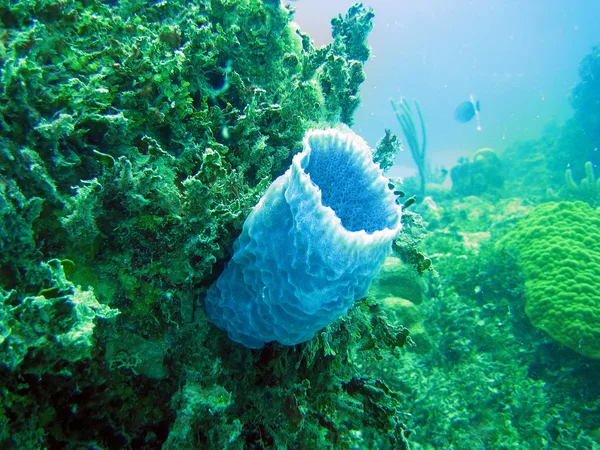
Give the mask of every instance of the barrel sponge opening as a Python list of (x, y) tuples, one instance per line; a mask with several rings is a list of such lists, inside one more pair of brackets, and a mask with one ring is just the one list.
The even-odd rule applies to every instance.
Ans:
[(346, 313), (355, 300), (363, 297), (391, 248), (391, 242), (401, 229), (401, 210), (379, 167), (373, 163), (370, 150), (364, 140), (347, 128), (309, 131), (305, 137), (303, 151), (294, 157), (290, 169), (273, 183), (245, 221), (241, 235), (234, 244), (234, 255), (217, 281), (207, 292), (205, 306), (209, 319), (217, 326), (227, 331), (231, 339), (251, 348), (260, 348), (266, 342), (277, 341), (285, 345), (294, 345), (311, 339), (314, 334)]
[(390, 207), (391, 196), (387, 187), (387, 179), (381, 180), (381, 172), (373, 163), (371, 153), (365, 141), (353, 134), (349, 134), (313, 131), (307, 135), (305, 146), (306, 157), (309, 161), (304, 169), (314, 184), (321, 189), (323, 205), (331, 207), (347, 231), (364, 230), (369, 233), (387, 228), (394, 228), (398, 217), (396, 207)]

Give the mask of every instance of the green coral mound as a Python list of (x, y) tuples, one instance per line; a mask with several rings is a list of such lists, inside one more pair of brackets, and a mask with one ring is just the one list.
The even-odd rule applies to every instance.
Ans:
[(600, 358), (600, 290), (600, 213), (584, 202), (545, 203), (536, 208), (499, 243), (517, 251), (525, 278), (526, 305), (525, 310), (532, 324), (548, 333), (553, 339), (583, 355), (592, 358)]

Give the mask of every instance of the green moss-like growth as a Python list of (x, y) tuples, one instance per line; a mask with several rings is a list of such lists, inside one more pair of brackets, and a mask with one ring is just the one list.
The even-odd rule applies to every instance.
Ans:
[[(352, 122), (369, 48), (365, 40), (372, 26), (373, 12), (359, 4), (333, 22), (333, 43), (318, 49), (292, 22), (292, 9), (278, 1), (226, 0), (175, 2), (68, 0), (57, 2), (25, 0), (0, 2), (0, 246), (0, 279), (3, 319), (19, 332), (1, 331), (4, 364), (0, 369), (0, 448), (73, 448), (81, 446), (111, 448), (159, 448), (164, 445), (181, 448), (237, 448), (298, 447), (341, 448), (406, 445), (399, 401), (377, 377), (359, 375), (360, 366), (404, 344), (408, 331), (391, 327), (373, 306), (362, 306), (308, 345), (254, 353), (232, 344), (206, 321), (201, 303), (203, 293), (219, 274), (246, 216), (271, 182), (287, 168), (308, 127)], [(45, 260), (64, 260), (67, 292), (47, 274)], [(118, 309), (122, 314), (110, 321), (95, 320)]]
[(433, 260), (436, 272), (427, 274), (428, 288), (426, 296), (419, 298), (404, 291), (411, 283), (412, 274), (401, 271), (387, 273), (377, 297), (386, 299), (382, 308), (410, 329), (416, 346), (408, 346), (399, 360), (388, 359), (380, 368), (382, 378), (411, 408), (405, 423), (411, 429), (410, 446), (414, 450), (451, 449), (487, 449), (596, 448), (598, 444), (598, 408), (600, 404), (597, 379), (600, 361), (585, 358), (554, 341), (544, 332), (532, 326), (525, 312), (525, 276), (519, 269), (518, 252), (499, 250), (494, 242), (532, 209), (528, 202), (517, 199), (490, 202), (478, 196), (459, 199), (442, 199), (436, 204), (426, 201), (420, 207), (429, 232), (422, 244)]
[(378, 164), (384, 173), (387, 171), (394, 165), (394, 161), (398, 153), (401, 149), (401, 144), (399, 138), (388, 129), (385, 129), (385, 136), (379, 140), (376, 147), (373, 152), (373, 161)]
[(503, 238), (500, 244), (515, 249), (518, 253), (526, 280), (525, 285), (527, 300), (525, 310), (533, 325), (543, 330), (560, 343), (587, 357), (600, 358), (600, 318), (597, 313), (600, 303), (600, 295), (596, 287), (600, 284), (600, 215), (586, 203), (580, 202), (544, 203), (532, 211), (529, 216)]
[(404, 327), (390, 325), (380, 307), (367, 300), (358, 302), (347, 317), (342, 318), (306, 344), (292, 347), (269, 345), (256, 352), (242, 351), (223, 334), (208, 345), (219, 359), (204, 357), (193, 344), (197, 339), (190, 335), (190, 346), (180, 349), (201, 371), (189, 373), (185, 384), (174, 399), (173, 407), (177, 410), (177, 416), (165, 448), (201, 448), (205, 447), (232, 448), (288, 448), (299, 447), (332, 449), (371, 448), (407, 448), (408, 433), (403, 424), (404, 406), (395, 393), (373, 370), (385, 361), (399, 359), (400, 351), (410, 337)]
[[(411, 266), (421, 275), (432, 268), (432, 262), (427, 256), (417, 249), (418, 244), (422, 241), (426, 234), (425, 225), (421, 218), (418, 214), (405, 210), (402, 217), (403, 231), (394, 241), (392, 247), (393, 254), (400, 258), (406, 264)], [(414, 197), (410, 197), (404, 204), (405, 208), (411, 205), (411, 198), (414, 204)]]
[[(55, 259), (41, 265), (40, 272), (46, 276), (44, 287), (37, 296), (30, 296), (20, 299), (16, 290), (6, 291), (0, 289), (0, 388), (0, 420), (6, 433), (0, 431), (0, 446), (6, 448), (42, 448), (47, 442), (45, 429), (53, 422), (61, 422), (59, 409), (65, 398), (79, 396), (73, 389), (73, 383), (79, 380), (82, 391), (99, 380), (81, 378), (81, 368), (88, 366), (96, 350), (95, 328), (100, 319), (112, 319), (119, 314), (118, 310), (100, 304), (91, 290), (83, 290), (67, 280), (60, 261)], [(54, 426), (54, 433), (59, 434), (67, 429), (68, 424)], [(62, 393), (60, 399), (52, 399), (58, 392)]]
[[(305, 35), (291, 25), (291, 12), (281, 5), (224, 1), (186, 3), (185, 9), (173, 3), (124, 2), (115, 7), (105, 3), (68, 1), (53, 6), (29, 1), (2, 6), (0, 17), (6, 28), (0, 95), (0, 124), (5, 131), (1, 156), (3, 176), (13, 180), (27, 202), (43, 199), (44, 217), (31, 232), (46, 232), (45, 251), (72, 258), (83, 268), (95, 259), (93, 267), (135, 267), (156, 277), (151, 255), (169, 248), (171, 260), (158, 263), (162, 268), (180, 267), (182, 277), (209, 275), (216, 260), (226, 257), (231, 243), (244, 218), (269, 183), (286, 168), (309, 124), (319, 121), (348, 121), (355, 108), (346, 104), (350, 96), (357, 105), (363, 60), (352, 57), (370, 29), (372, 13), (356, 5), (348, 18), (337, 19), (334, 44), (315, 50)], [(129, 247), (131, 254), (123, 263), (114, 262), (112, 248)], [(3, 262), (4, 271), (18, 272), (14, 259)], [(194, 267), (184, 267), (191, 258)]]
[(14, 372), (27, 359), (27, 372), (40, 374), (66, 370), (65, 363), (74, 362), (90, 358), (95, 344), (93, 337), (96, 318), (108, 319), (116, 317), (119, 311), (99, 303), (92, 291), (84, 291), (67, 280), (59, 260), (52, 260), (42, 266), (47, 273), (48, 285), (37, 295), (19, 300), (16, 291), (0, 291), (0, 364)]
[(0, 278), (7, 287), (28, 284), (39, 256), (71, 258), (79, 269), (72, 277), (76, 283), (95, 286), (99, 300), (116, 302), (123, 311), (145, 316), (157, 309), (162, 285), (192, 295), (193, 286), (210, 284), (214, 264), (229, 257), (231, 245), (251, 207), (255, 204), (272, 179), (283, 173), (309, 125), (321, 122), (349, 122), (358, 102), (358, 87), (364, 78), (362, 68), (369, 52), (365, 39), (370, 29), (373, 13), (359, 5), (335, 21), (334, 43), (315, 50), (308, 37), (291, 24), (292, 12), (278, 2), (195, 1), (182, 6), (175, 3), (120, 2), (117, 6), (97, 1), (82, 4), (73, 0), (54, 5), (26, 0), (0, 7), (0, 18), (6, 29), (0, 89), (0, 126), (4, 129), (0, 155), (0, 175), (8, 182), (1, 185), (6, 199), (0, 207), (12, 209), (5, 230), (21, 226), (21, 233), (6, 234), (12, 241), (0, 262)]
[[(441, 277), (433, 281), (428, 299), (410, 314), (418, 314), (425, 330), (414, 338), (417, 346), (409, 350), (397, 363), (390, 361), (386, 365), (388, 378), (384, 378), (411, 407), (407, 425), (412, 429), (411, 448), (422, 450), (437, 448), (475, 448), (479, 449), (518, 448), (533, 450), (541, 448), (594, 448), (599, 444), (591, 437), (597, 427), (597, 414), (587, 412), (591, 404), (595, 411), (599, 403), (596, 382), (598, 362), (585, 359), (549, 340), (545, 334), (531, 326), (523, 310), (523, 278), (518, 269), (516, 258), (507, 252), (498, 252), (493, 245), (486, 244), (477, 253), (461, 254), (458, 245), (456, 255), (435, 263)], [(426, 336), (428, 344), (421, 341)]]

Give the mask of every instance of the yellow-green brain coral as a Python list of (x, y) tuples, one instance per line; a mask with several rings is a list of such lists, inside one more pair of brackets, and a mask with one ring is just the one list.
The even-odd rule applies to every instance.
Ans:
[(548, 333), (555, 340), (587, 357), (600, 358), (600, 213), (583, 202), (544, 203), (536, 208), (501, 240), (500, 244), (517, 251), (526, 280), (525, 284), (526, 302), (525, 310), (532, 324)]

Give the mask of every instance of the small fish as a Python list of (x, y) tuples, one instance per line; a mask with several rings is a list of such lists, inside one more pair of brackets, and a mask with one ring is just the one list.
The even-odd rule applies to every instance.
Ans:
[(479, 101), (474, 99), (473, 95), (471, 95), (469, 100), (459, 104), (455, 111), (455, 119), (462, 123), (466, 123), (470, 121), (475, 117), (477, 121), (477, 129), (481, 131), (481, 128), (479, 119), (480, 105)]

